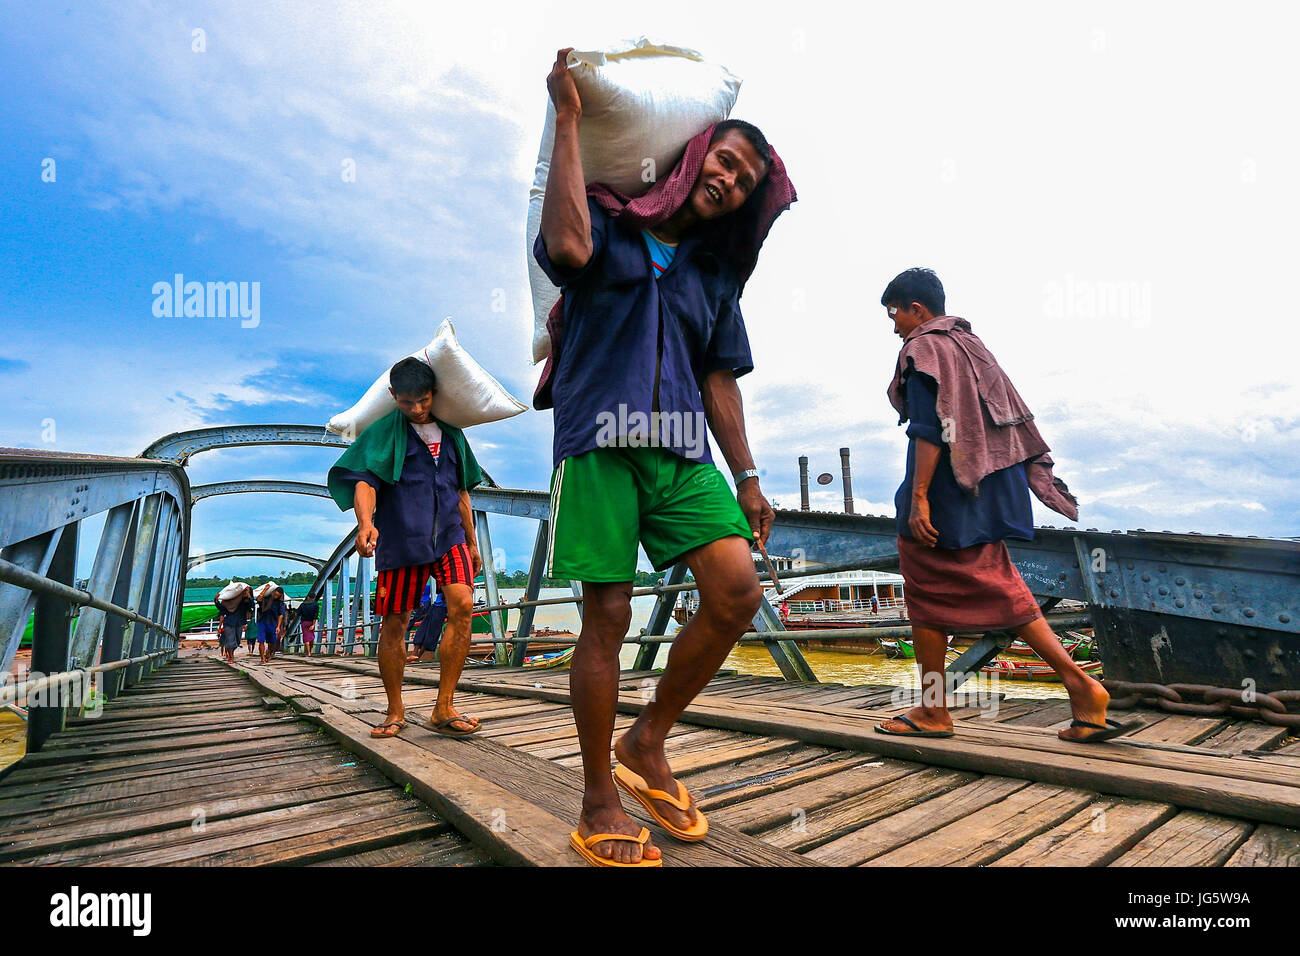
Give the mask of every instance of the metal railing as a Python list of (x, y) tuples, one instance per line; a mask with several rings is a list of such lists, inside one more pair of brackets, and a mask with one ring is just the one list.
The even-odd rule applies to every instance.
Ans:
[[(190, 529), (190, 488), (183, 468), (170, 462), (6, 448), (0, 450), (0, 682), (0, 701), (11, 704), (37, 693), (66, 689), (89, 674), (104, 674), (103, 695), (111, 699), (175, 653)], [(68, 714), (80, 711), (80, 699), (41, 700), (28, 707), (27, 750), (38, 751), (51, 733), (63, 728)], [(103, 513), (104, 520), (85, 588), (74, 587), (82, 521)], [(12, 684), (10, 671), (31, 620), (30, 680)]]

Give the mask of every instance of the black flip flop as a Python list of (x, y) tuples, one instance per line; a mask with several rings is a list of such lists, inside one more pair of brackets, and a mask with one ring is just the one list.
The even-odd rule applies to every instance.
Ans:
[(431, 725), (433, 730), (439, 734), (454, 737), (465, 737), (478, 733), (482, 727), (482, 722), (473, 725), (471, 730), (457, 730), (450, 725), (459, 722), (470, 723), (471, 719), (464, 716), (458, 716)]
[(1085, 737), (1062, 737), (1058, 735), (1058, 739), (1072, 743), (1098, 743), (1113, 739), (1131, 731), (1138, 730), (1145, 726), (1145, 722), (1135, 719), (1129, 721), (1123, 724), (1108, 718), (1105, 725), (1075, 719), (1071, 721), (1070, 727), (1083, 727), (1097, 730), (1099, 732)]
[(876, 732), (887, 735), (910, 737), (939, 738), (946, 738), (955, 736), (954, 730), (938, 731), (930, 731), (922, 730), (910, 719), (904, 715), (900, 715), (891, 719), (899, 721), (914, 729), (910, 732), (898, 732), (885, 729), (883, 724), (873, 727)]

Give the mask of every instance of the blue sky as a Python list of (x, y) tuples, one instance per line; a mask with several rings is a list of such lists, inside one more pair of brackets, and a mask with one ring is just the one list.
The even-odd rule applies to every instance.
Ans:
[[(908, 265), (931, 264), (946, 282), (950, 312), (968, 317), (1018, 383), (1082, 507), (1080, 526), (1300, 536), (1300, 414), (1294, 309), (1285, 293), (1300, 250), (1295, 230), (1300, 142), (1289, 114), (1298, 72), (1278, 5), (1236, 24), (1193, 7), (1096, 5), (1085, 12), (1044, 11), (1039, 5), (819, 7), (739, 23), (720, 6), (668, 3), (653, 16), (600, 4), (547, 3), (452, 11), (415, 4), (125, 3), (108, 8), (10, 6), (0, 24), (0, 445), (132, 455), (164, 433), (216, 423), (323, 422), (352, 403), (388, 364), (428, 341), (441, 318), (452, 316), (463, 344), (522, 401), (533, 392), (523, 218), (545, 105), (544, 76), (559, 45), (591, 46), (680, 22), (670, 40), (724, 63), (745, 80), (735, 114), (760, 123), (785, 158), (802, 200), (777, 224), (743, 302), (758, 370), (743, 381), (752, 444), (769, 498), (797, 507), (797, 455), (838, 476), (837, 448), (852, 447), (859, 511), (890, 513), (906, 444), (883, 397), (897, 345), (876, 302), (887, 279)], [(194, 550), (219, 550), (247, 542), (326, 555), (350, 524), (329, 501), (293, 495), (210, 498), (195, 509)], [(550, 414), (533, 412), (470, 433), (482, 462), (501, 484), (544, 489), (550, 473)], [(260, 325), (242, 329), (237, 318), (155, 318), (151, 287), (178, 272), (193, 280), (261, 283)], [(335, 454), (327, 449), (268, 448), (204, 453), (189, 466), (193, 484), (251, 476), (321, 481)], [(531, 523), (501, 520), (492, 529), (510, 569), (526, 565)], [(276, 563), (252, 559), (213, 566), (224, 573), (279, 572)], [(817, 491), (814, 507), (839, 508), (838, 484)]]

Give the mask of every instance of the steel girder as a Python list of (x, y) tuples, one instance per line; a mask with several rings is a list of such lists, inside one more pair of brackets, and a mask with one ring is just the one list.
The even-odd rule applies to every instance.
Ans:
[(193, 486), (191, 490), (191, 505), (207, 497), (222, 495), (248, 493), (276, 493), (299, 494), (330, 498), (327, 486), (308, 482), (269, 480), (245, 480), (220, 482)]

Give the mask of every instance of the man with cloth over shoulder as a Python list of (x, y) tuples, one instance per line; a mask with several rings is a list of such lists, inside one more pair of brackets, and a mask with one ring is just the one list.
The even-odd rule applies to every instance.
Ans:
[(1030, 494), (1071, 520), (1078, 520), (1077, 500), (1054, 474), (1049, 449), (1033, 422), (1033, 416), (998, 363), (965, 319), (945, 314), (944, 288), (933, 271), (916, 267), (894, 277), (880, 299), (903, 342), (887, 394), (910, 438), (904, 479), (896, 495), (898, 550), (922, 691), (921, 704), (875, 728), (882, 734), (918, 737), (950, 737), (955, 732), (947, 707), (944, 667), (948, 633), (1011, 630), (1061, 676), (1075, 719), (1057, 735), (1066, 742), (1103, 742), (1142, 726), (1141, 720), (1122, 724), (1106, 718), (1109, 694), (1074, 662), (1046, 621), (1035, 598), (1010, 560), (1006, 539), (1033, 540), (1034, 530)]

